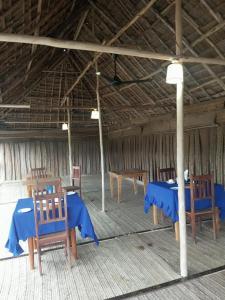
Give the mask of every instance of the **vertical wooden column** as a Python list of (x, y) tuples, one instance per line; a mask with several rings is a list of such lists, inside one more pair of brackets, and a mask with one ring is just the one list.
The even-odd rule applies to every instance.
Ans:
[[(70, 110), (68, 107), (67, 111), (68, 123), (68, 142), (69, 158), (69, 168), (70, 182), (71, 187), (72, 185), (73, 168), (72, 152), (72, 148), (71, 133), (71, 119)], [(67, 104), (69, 107), (69, 97), (67, 100)]]
[[(179, 82), (177, 85), (176, 101), (177, 109), (177, 164), (178, 186), (179, 216), (180, 245), (180, 271), (182, 277), (187, 277), (187, 257), (186, 226), (185, 203), (184, 180), (184, 133), (183, 126), (184, 128), (183, 121), (183, 82)], [(176, 53), (178, 57), (182, 55), (182, 0), (176, 0), (175, 22), (176, 26)]]
[(99, 113), (99, 133), (100, 147), (101, 165), (101, 170), (102, 188), (102, 211), (105, 212), (105, 180), (104, 161), (104, 157), (103, 142), (102, 127), (101, 108), (100, 104), (99, 87), (99, 81), (98, 68), (97, 61), (95, 65), (96, 67), (96, 89), (97, 105)]

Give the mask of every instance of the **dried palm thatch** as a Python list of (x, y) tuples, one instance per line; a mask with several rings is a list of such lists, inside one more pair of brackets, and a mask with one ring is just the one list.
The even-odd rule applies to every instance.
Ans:
[[(9, 131), (22, 130), (23, 136), (25, 131), (44, 130), (47, 135), (51, 132), (53, 136), (61, 136), (56, 132), (67, 117), (65, 99), (69, 98), (73, 129), (78, 133), (93, 135), (97, 133), (97, 122), (90, 119), (90, 112), (96, 105), (96, 96), (95, 92), (96, 80), (94, 64), (97, 57), (99, 68), (103, 76), (100, 77), (100, 94), (103, 112), (103, 130), (114, 132), (136, 125), (148, 132), (149, 125), (144, 127), (144, 123), (151, 123), (150, 127), (154, 129), (154, 121), (163, 120), (166, 125), (161, 127), (168, 130), (168, 119), (170, 123), (169, 129), (174, 130), (172, 118), (175, 110), (175, 87), (165, 83), (166, 69), (168, 62), (122, 55), (117, 56), (116, 74), (121, 81), (148, 80), (142, 83), (113, 84), (115, 61), (110, 53), (95, 53), (87, 51), (61, 49), (36, 45), (0, 42), (0, 94), (2, 103), (17, 104), (22, 103), (31, 104), (30, 110), (0, 108), (0, 128)], [(1, 18), (0, 27), (2, 33), (23, 34), (102, 44), (113, 46), (144, 50), (175, 56), (175, 33), (174, 16), (175, 12), (174, 1), (168, 0), (147, 1), (121, 0), (106, 1), (102, 0), (88, 0), (67, 1), (42, 0), (36, 1), (18, 0), (13, 2), (9, 1), (1, 1)], [(213, 58), (224, 60), (225, 52), (224, 39), (225, 17), (225, 4), (223, 0), (192, 0), (183, 2), (183, 44), (185, 56)], [(195, 126), (211, 126), (225, 123), (224, 107), (225, 93), (224, 66), (190, 63), (185, 66), (185, 83), (184, 98), (187, 114), (187, 120)]]

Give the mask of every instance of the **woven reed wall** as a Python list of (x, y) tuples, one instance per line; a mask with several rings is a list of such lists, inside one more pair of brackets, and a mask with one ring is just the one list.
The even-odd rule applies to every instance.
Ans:
[[(0, 181), (9, 180), (19, 180), (24, 178), (30, 170), (31, 168), (40, 167), (46, 167), (48, 171), (53, 173), (56, 176), (63, 176), (69, 174), (68, 153), (68, 145), (66, 141), (32, 141), (30, 142), (14, 142), (0, 143)], [(76, 141), (72, 145), (74, 157), (74, 164), (82, 166), (82, 174), (95, 174), (99, 172), (100, 168), (99, 141), (95, 139), (91, 138), (87, 139)]]
[[(144, 136), (126, 137), (115, 140), (111, 140), (109, 144), (109, 169), (143, 168), (149, 171), (149, 179), (152, 180), (156, 178), (156, 171), (157, 167), (171, 167), (176, 166), (176, 136), (173, 134), (162, 135), (158, 134), (156, 135)], [(191, 174), (205, 174), (209, 172), (214, 172), (215, 180), (219, 183), (224, 183), (225, 157), (225, 151), (224, 142), (225, 138), (224, 129), (220, 128), (203, 128), (205, 129), (194, 130), (185, 132), (184, 148), (185, 150), (185, 168), (187, 168)]]
[[(149, 171), (149, 180), (155, 179), (157, 167), (163, 167), (176, 166), (176, 139), (174, 134), (161, 135), (157, 135), (125, 137), (106, 141), (104, 146), (105, 152), (105, 169), (116, 169), (139, 168), (145, 169)], [(20, 142), (0, 143), (0, 180), (18, 180), (24, 178), (31, 168), (44, 166), (56, 176), (68, 175), (68, 149), (67, 142), (60, 142), (38, 141), (36, 142)], [(193, 174), (205, 174), (209, 172), (214, 172), (216, 181), (224, 184), (225, 156), (225, 148), (224, 144), (225, 138), (225, 133), (223, 128), (207, 128), (203, 129), (189, 131), (185, 133), (185, 167)], [(89, 139), (80, 140), (73, 143), (74, 163), (82, 165), (82, 174), (95, 174), (100, 173), (100, 164), (99, 141), (93, 138)]]

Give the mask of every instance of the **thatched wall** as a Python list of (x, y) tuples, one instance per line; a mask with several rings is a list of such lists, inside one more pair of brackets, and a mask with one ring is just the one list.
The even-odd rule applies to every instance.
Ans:
[[(111, 169), (142, 168), (149, 171), (149, 179), (154, 180), (157, 167), (163, 167), (176, 166), (176, 141), (175, 134), (170, 134), (158, 134), (146, 136), (139, 136), (123, 137), (106, 141), (104, 146), (105, 150), (105, 158), (106, 170)], [(39, 142), (20, 142), (0, 143), (0, 150), (1, 163), (0, 168), (0, 180), (12, 180), (24, 178), (29, 171), (31, 167), (37, 167), (46, 166), (48, 170), (52, 172), (57, 176), (68, 175), (68, 148), (66, 142), (41, 141)], [(216, 181), (224, 184), (225, 154), (225, 146), (224, 148), (225, 134), (224, 129), (219, 128), (208, 128), (189, 131), (185, 132), (185, 168), (189, 169), (190, 173), (197, 174), (214, 172)], [(100, 172), (99, 140), (92, 138), (80, 140), (73, 143), (74, 163), (82, 165), (82, 174), (95, 174)]]
[[(165, 167), (176, 166), (176, 136), (173, 134), (156, 134), (158, 135), (128, 137), (124, 137), (116, 140), (112, 140), (109, 144), (110, 155), (109, 160), (110, 168), (132, 168), (136, 167), (145, 169), (149, 171), (149, 179), (152, 180), (156, 177), (156, 171), (157, 167)], [(224, 129), (217, 127), (219, 128), (208, 128), (189, 131), (185, 132), (185, 168), (188, 168), (190, 173), (195, 174), (205, 174), (209, 172), (214, 172), (216, 181), (224, 184), (225, 154), (224, 142), (225, 138)]]
[[(66, 141), (32, 141), (28, 142), (14, 142), (0, 143), (0, 181), (9, 180), (19, 180), (24, 178), (30, 170), (32, 168), (45, 166), (49, 172), (51, 172), (56, 176), (63, 176), (69, 174), (68, 155), (68, 146)], [(100, 171), (99, 145), (98, 140), (90, 138), (88, 139), (81, 140), (73, 142), (74, 164), (80, 164), (82, 167), (82, 174), (94, 174)]]

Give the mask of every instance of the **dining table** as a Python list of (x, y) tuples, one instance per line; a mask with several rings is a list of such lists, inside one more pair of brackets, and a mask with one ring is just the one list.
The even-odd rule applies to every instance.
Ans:
[(136, 182), (139, 177), (142, 178), (144, 186), (144, 193), (146, 193), (147, 181), (147, 171), (145, 170), (137, 169), (133, 168), (135, 169), (117, 170), (112, 170), (107, 173), (109, 173), (110, 185), (111, 196), (113, 199), (114, 195), (114, 179), (116, 179), (117, 183), (117, 202), (119, 203), (121, 199), (122, 191), (122, 182), (123, 178), (131, 178), (133, 181), (133, 187), (135, 195), (137, 192), (137, 187)]
[[(12, 217), (8, 238), (5, 247), (15, 256), (21, 255), (24, 251), (20, 245), (20, 241), (24, 241), (28, 240), (28, 252), (30, 264), (30, 268), (34, 270), (34, 237), (36, 236), (33, 198), (24, 198), (18, 200), (14, 211)], [(68, 224), (70, 235), (72, 255), (76, 258), (77, 257), (76, 244), (76, 232), (75, 228), (78, 227), (81, 237), (84, 239), (88, 237), (94, 240), (97, 245), (100, 245), (96, 234), (87, 208), (84, 202), (77, 193), (71, 193), (67, 195)], [(44, 224), (40, 225), (38, 234), (41, 235), (57, 232), (64, 230), (65, 222), (53, 222), (49, 224)]]
[[(179, 240), (179, 227), (178, 204), (178, 187), (177, 183), (159, 182), (150, 182), (147, 187), (147, 191), (144, 200), (144, 212), (147, 214), (152, 206), (153, 208), (153, 223), (156, 224), (158, 223), (157, 216), (157, 209), (161, 209), (163, 213), (166, 217), (170, 218), (175, 225), (175, 234), (176, 240)], [(215, 183), (215, 206), (219, 212), (219, 216), (216, 221), (219, 228), (219, 220), (225, 220), (225, 194), (223, 185)], [(190, 185), (186, 183), (185, 188), (185, 207), (186, 211), (189, 211), (191, 207)], [(206, 200), (204, 201), (196, 201), (196, 209), (205, 209), (211, 206), (211, 200)]]

